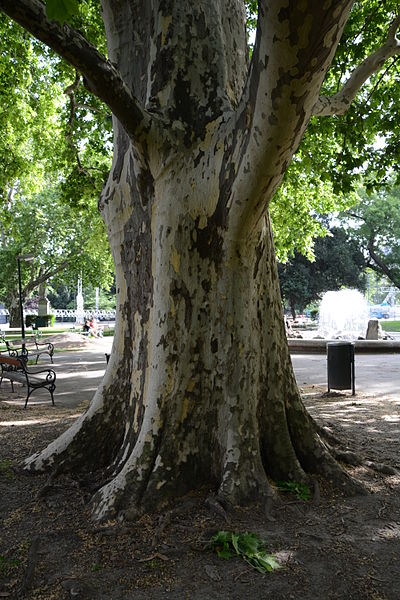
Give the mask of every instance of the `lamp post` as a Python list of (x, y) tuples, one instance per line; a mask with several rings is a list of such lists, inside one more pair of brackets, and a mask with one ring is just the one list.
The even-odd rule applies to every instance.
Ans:
[(33, 262), (34, 258), (34, 254), (26, 254), (17, 256), (18, 277), (19, 291), (20, 316), (21, 320), (22, 347), (23, 353), (25, 350), (25, 332), (24, 321), (23, 308), (22, 295), (21, 272), (21, 266), (20, 264), (21, 260), (28, 262)]

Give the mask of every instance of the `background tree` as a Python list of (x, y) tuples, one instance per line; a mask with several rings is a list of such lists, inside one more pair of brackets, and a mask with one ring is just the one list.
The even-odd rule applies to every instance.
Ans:
[(338, 228), (332, 228), (327, 236), (316, 240), (314, 251), (314, 260), (310, 261), (307, 257), (297, 252), (285, 263), (278, 263), (278, 271), (281, 290), (283, 298), (290, 308), (292, 316), (296, 319), (296, 312), (303, 312), (306, 306), (312, 302), (320, 299), (322, 294), (327, 291), (335, 291), (344, 286), (358, 289), (362, 291), (365, 290), (365, 277), (364, 270), (366, 266), (364, 257), (355, 240), (349, 239), (346, 231)]
[(17, 255), (33, 253), (35, 260), (31, 263), (21, 263), (22, 289), (22, 297), (23, 301), (41, 284), (57, 277), (62, 281), (76, 284), (77, 279), (81, 274), (85, 281), (90, 280), (93, 284), (107, 288), (112, 284), (113, 278), (112, 260), (103, 224), (98, 214), (96, 204), (86, 205), (84, 210), (79, 211), (76, 207), (71, 207), (61, 200), (59, 192), (49, 190), (28, 198), (16, 195), (0, 213), (0, 222), (2, 233), (2, 239), (0, 243), (0, 294), (9, 310), (11, 326), (20, 326), (17, 266)]
[(400, 187), (388, 187), (373, 193), (361, 192), (356, 206), (344, 213), (343, 218), (350, 235), (363, 252), (366, 260), (366, 265), (375, 271), (378, 275), (387, 277), (396, 287), (400, 289)]
[[(62, 282), (62, 278), (56, 277), (53, 286), (51, 281), (48, 289), (47, 296), (53, 308), (64, 309), (76, 309), (76, 294), (77, 292), (76, 285), (66, 284)], [(114, 284), (108, 289), (104, 289), (99, 287), (98, 306), (100, 310), (115, 310), (115, 286)], [(96, 287), (90, 284), (83, 285), (82, 293), (84, 298), (84, 307), (88, 310), (92, 310), (96, 308)]]
[[(111, 118), (105, 105), (85, 91), (79, 75), (66, 63), (1, 13), (0, 18), (0, 97), (2, 108), (0, 119), (0, 155), (2, 167), (0, 175), (0, 201), (2, 205), (0, 221), (0, 260), (2, 267), (0, 278), (0, 293), (10, 311), (11, 326), (20, 325), (17, 279), (16, 256), (22, 252), (34, 252), (36, 262), (30, 266), (23, 264), (23, 298), (27, 297), (41, 283), (63, 272), (62, 278), (75, 284), (80, 271), (96, 285), (103, 283), (107, 288), (112, 280), (110, 252), (104, 229), (96, 207), (99, 195), (110, 166), (111, 146), (110, 138)], [(101, 43), (102, 36), (97, 36), (98, 26), (89, 6), (84, 6), (85, 13), (91, 13), (86, 29), (92, 37)]]
[[(349, 78), (353, 65), (362, 64), (362, 60), (370, 53), (374, 53), (384, 41), (387, 34), (387, 17), (391, 10), (396, 11), (399, 7), (393, 2), (386, 3), (355, 1), (339, 45), (321, 89), (321, 94), (335, 99), (336, 105), (332, 115), (331, 107), (318, 113), (326, 115), (322, 119), (318, 116), (312, 117), (296, 154), (270, 207), (278, 256), (280, 260), (286, 260), (294, 248), (303, 254), (312, 258), (314, 237), (326, 233), (320, 215), (351, 208), (357, 201), (357, 191), (361, 183), (368, 192), (391, 186), (399, 179), (400, 150), (400, 131), (396, 124), (400, 120), (399, 56), (396, 50), (380, 69), (370, 73), (359, 91), (357, 86), (366, 74), (362, 69)], [(386, 50), (374, 54), (374, 58), (381, 66)]]
[[(244, 3), (238, 0), (207, 0), (199, 4), (185, 2), (102, 1), (102, 12), (107, 38), (108, 60), (72, 26), (50, 21), (40, 0), (0, 0), (0, 7), (79, 70), (88, 88), (111, 108), (114, 118), (114, 161), (100, 201), (101, 212), (106, 223), (115, 264), (118, 314), (112, 355), (104, 379), (86, 414), (47, 449), (29, 459), (27, 468), (91, 469), (109, 466), (108, 479), (92, 501), (96, 518), (105, 518), (122, 509), (132, 519), (141, 505), (151, 506), (194, 487), (210, 486), (222, 502), (237, 503), (271, 496), (268, 477), (306, 481), (308, 472), (324, 475), (351, 493), (360, 489), (332, 457), (301, 402), (291, 366), (283, 322), (268, 207), (313, 115), (327, 117), (346, 112), (358, 89), (392, 57), (399, 55), (397, 2), (387, 2), (377, 16), (385, 22), (377, 36), (374, 21), (368, 21), (368, 35), (357, 56), (349, 51), (340, 76), (337, 69), (327, 74), (354, 2), (348, 0), (317, 1), (259, 0), (257, 37), (249, 66)], [(359, 3), (354, 4), (357, 26), (364, 27)]]
[(0, 18), (0, 101), (1, 105), (0, 120), (0, 201), (2, 207), (8, 203), (18, 188), (23, 193), (35, 193), (40, 189), (46, 172), (52, 169), (53, 158), (58, 155), (60, 134), (59, 117), (59, 101), (62, 91), (58, 82), (50, 79), (52, 64), (49, 60), (49, 51), (1, 13)]

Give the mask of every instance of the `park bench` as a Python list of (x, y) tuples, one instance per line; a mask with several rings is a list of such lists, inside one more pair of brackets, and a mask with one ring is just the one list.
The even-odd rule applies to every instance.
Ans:
[(33, 371), (28, 369), (26, 363), (26, 358), (22, 357), (16, 357), (0, 354), (0, 365), (1, 369), (0, 378), (0, 386), (4, 378), (10, 379), (12, 391), (14, 392), (14, 383), (20, 383), (27, 386), (27, 395), (24, 408), (26, 408), (29, 398), (34, 391), (41, 388), (47, 389), (50, 393), (53, 406), (54, 406), (54, 397), (53, 395), (55, 388), (56, 373), (51, 369), (37, 370)]
[[(48, 355), (52, 364), (53, 362), (54, 345), (51, 342), (39, 343), (34, 336), (30, 338), (23, 338), (11, 340), (5, 340), (6, 347), (8, 352), (11, 357), (25, 357), (27, 361), (35, 358), (35, 364), (37, 364), (40, 356), (44, 355)], [(22, 346), (24, 342), (25, 347)]]

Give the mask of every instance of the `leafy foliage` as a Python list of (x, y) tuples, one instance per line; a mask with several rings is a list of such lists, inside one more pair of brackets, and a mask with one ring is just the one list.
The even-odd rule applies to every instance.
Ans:
[(0, 201), (3, 205), (12, 191), (17, 188), (23, 192), (37, 192), (42, 185), (45, 174), (52, 171), (55, 158), (60, 153), (59, 144), (61, 132), (60, 123), (60, 99), (63, 93), (60, 84), (52, 75), (54, 62), (49, 51), (42, 45), (28, 36), (21, 28), (0, 13), (0, 101), (2, 110), (0, 112), (0, 157), (2, 168), (0, 172)]
[[(361, 178), (366, 178), (368, 190), (388, 181), (389, 169), (397, 168), (400, 150), (400, 135), (397, 125), (400, 115), (399, 56), (387, 60), (383, 69), (370, 77), (360, 90), (345, 117), (317, 119), (312, 125), (308, 133), (313, 134), (316, 128), (323, 134), (326, 140), (336, 139), (338, 146), (337, 159), (327, 162), (325, 168), (336, 178), (337, 184), (342, 190), (355, 188)], [(322, 92), (328, 95), (334, 94), (347, 79), (349, 73), (369, 55), (385, 42), (390, 24), (398, 12), (398, 1), (388, 0), (384, 2), (373, 0), (366, 2), (359, 0), (354, 3), (343, 35), (331, 66), (323, 85)], [(324, 159), (326, 145), (321, 145), (320, 164)], [(385, 143), (377, 147), (376, 142), (380, 137)]]
[[(63, 197), (81, 207), (85, 206), (88, 199), (99, 193), (110, 165), (111, 139), (111, 117), (107, 108), (80, 85), (76, 88), (73, 119), (70, 106), (62, 90), (75, 79), (71, 68), (2, 15), (0, 85), (2, 105), (9, 107), (2, 113), (6, 121), (0, 123), (0, 151), (6, 167), (0, 175), (0, 196), (7, 197), (10, 188), (18, 178), (18, 185), (38, 186), (40, 172), (49, 171), (49, 161), (56, 162), (58, 171), (62, 173), (61, 186)], [(368, 190), (386, 183), (390, 172), (400, 164), (400, 134), (397, 125), (400, 115), (399, 56), (388, 61), (384, 69), (366, 82), (346, 115), (342, 117), (313, 118), (280, 188), (271, 204), (271, 212), (278, 260), (285, 262), (296, 252), (313, 259), (315, 253), (313, 240), (326, 234), (326, 227), (321, 216), (348, 209), (355, 202), (354, 191), (362, 177)], [(354, 4), (341, 41), (322, 88), (322, 93), (332, 95), (338, 91), (354, 68), (384, 41), (391, 21), (399, 6), (395, 0), (365, 2), (358, 0)], [(69, 22), (101, 50), (106, 53), (104, 29), (98, 4), (95, 0), (45, 0), (48, 18)], [(255, 31), (257, 20), (257, 1), (246, 0), (247, 27), (250, 32)], [(55, 149), (57, 137), (53, 135), (55, 127), (64, 139), (63, 146)], [(33, 133), (39, 123), (44, 136)], [(46, 165), (38, 162), (37, 157), (46, 155)], [(26, 176), (35, 164), (35, 178)], [(50, 114), (54, 125), (47, 125)]]
[[(112, 262), (104, 226), (97, 211), (97, 201), (111, 163), (111, 116), (107, 107), (88, 93), (71, 67), (1, 13), (0, 18), (0, 98), (2, 109), (0, 116), (0, 157), (2, 164), (0, 175), (0, 200), (2, 208), (0, 222), (0, 262), (2, 269), (0, 277), (0, 296), (9, 304), (16, 291), (16, 256), (21, 253), (34, 253), (36, 262), (29, 268), (24, 264), (22, 271), (24, 295), (31, 293), (33, 283), (41, 273), (50, 277), (57, 271), (57, 281), (75, 285), (78, 275), (82, 272), (85, 283), (89, 281), (95, 286), (109, 287), (113, 282)], [(95, 0), (90, 0), (80, 5), (57, 0), (55, 10), (70, 9), (68, 20), (73, 13), (74, 24), (102, 50), (105, 46), (101, 15)], [(67, 262), (68, 268), (60, 275), (59, 266)]]
[(366, 266), (364, 257), (355, 240), (349, 238), (348, 232), (339, 228), (332, 228), (327, 236), (316, 240), (314, 253), (316, 258), (312, 262), (298, 252), (284, 264), (278, 264), (278, 270), (282, 295), (289, 307), (294, 317), (297, 311), (301, 311), (311, 302), (319, 299), (322, 293), (329, 290), (334, 291), (339, 289), (343, 286), (356, 287), (362, 291), (365, 287), (365, 281), (364, 270)]
[(217, 553), (220, 558), (229, 558), (235, 556), (240, 556), (255, 569), (261, 573), (268, 572), (281, 567), (276, 560), (273, 555), (267, 553), (260, 538), (256, 534), (247, 532), (243, 533), (236, 533), (228, 531), (218, 531), (210, 540), (211, 549)]
[(300, 500), (306, 501), (310, 500), (312, 496), (309, 487), (305, 484), (301, 482), (287, 481), (277, 481), (276, 484), (279, 491), (285, 492), (289, 492), (293, 494)]
[(374, 193), (368, 193), (365, 189), (361, 189), (358, 196), (358, 203), (354, 208), (342, 214), (341, 218), (344, 224), (348, 228), (349, 236), (365, 255), (367, 265), (380, 275), (388, 278), (396, 287), (400, 288), (400, 249), (399, 245), (400, 233), (400, 187), (393, 187), (388, 189), (383, 188)]
[[(383, 70), (372, 76), (363, 86), (346, 115), (341, 117), (312, 118), (295, 157), (271, 206), (272, 219), (278, 259), (285, 263), (295, 250), (311, 259), (314, 255), (314, 239), (327, 233), (320, 216), (349, 208), (354, 202), (353, 192), (363, 177), (368, 190), (388, 182), (388, 167), (396, 169), (400, 161), (400, 134), (397, 125), (400, 115), (399, 56), (388, 61)], [(354, 4), (341, 41), (323, 85), (322, 94), (332, 95), (337, 92), (357, 65), (384, 42), (391, 22), (398, 9), (397, 0), (387, 0), (384, 4), (378, 0), (357, 0)], [(90, 193), (91, 180), (98, 174), (97, 190), (108, 166), (98, 158), (109, 142), (111, 122), (106, 109), (80, 86), (76, 94), (78, 108), (70, 133), (75, 147), (85, 151), (85, 162), (91, 165), (89, 169), (68, 168), (63, 187), (65, 196), (83, 202), (77, 198), (76, 189), (86, 189)], [(98, 4), (95, 0), (80, 2), (76, 0), (46, 0), (47, 15), (62, 22), (68, 21), (98, 47), (100, 51), (105, 52), (105, 37)], [(255, 32), (257, 22), (258, 4), (255, 0), (245, 0), (248, 32)], [(71, 166), (74, 162), (74, 152), (71, 147), (61, 155)], [(59, 72), (69, 73), (69, 79), (73, 80), (72, 70), (64, 65)], [(95, 112), (88, 112), (82, 107), (92, 104)], [(68, 110), (64, 111), (64, 124), (68, 127)]]
[(47, 281), (52, 277), (59, 281), (75, 283), (81, 274), (85, 281), (90, 280), (95, 285), (109, 288), (113, 282), (113, 266), (104, 225), (94, 202), (80, 211), (63, 202), (57, 188), (29, 197), (16, 196), (0, 214), (0, 230), (2, 234), (0, 245), (0, 295), (9, 304), (17, 292), (17, 255), (22, 254), (32, 254), (36, 257), (33, 263), (22, 263), (21, 270), (24, 297), (34, 290), (35, 280), (42, 277)]
[(67, 21), (68, 21), (78, 12), (79, 6), (78, 0), (46, 0), (46, 12), (47, 16), (50, 20), (54, 20), (58, 21), (62, 24)]
[[(399, 181), (400, 149), (400, 131), (397, 125), (400, 119), (400, 56), (388, 60), (383, 69), (370, 77), (360, 90), (345, 116), (312, 118), (283, 182), (271, 205), (271, 211), (278, 259), (284, 263), (295, 249), (309, 258), (313, 256), (313, 239), (326, 233), (320, 217), (338, 211), (348, 210), (356, 201), (356, 190), (362, 181), (367, 191), (378, 190), (394, 177)], [(320, 93), (331, 96), (338, 92), (353, 70), (371, 53), (384, 43), (390, 24), (398, 10), (398, 2), (390, 0), (383, 3), (378, 0), (357, 0), (354, 4), (343, 35)]]

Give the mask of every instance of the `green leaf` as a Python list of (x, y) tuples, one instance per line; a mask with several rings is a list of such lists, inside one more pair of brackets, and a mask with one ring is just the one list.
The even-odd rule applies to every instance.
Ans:
[(218, 557), (226, 559), (236, 555), (241, 556), (248, 564), (261, 573), (268, 572), (281, 567), (272, 555), (266, 553), (259, 537), (255, 533), (246, 532), (242, 534), (226, 531), (219, 531), (211, 538), (210, 543), (212, 549), (217, 553)]
[(211, 544), (223, 544), (227, 542), (230, 542), (232, 538), (232, 532), (225, 531), (221, 530), (216, 533), (210, 540)]
[(307, 501), (311, 499), (312, 496), (309, 487), (305, 484), (300, 482), (286, 481), (277, 481), (276, 484), (279, 490), (285, 492), (290, 492), (296, 495), (298, 499)]
[(225, 546), (222, 550), (218, 550), (217, 548), (217, 553), (218, 557), (226, 559), (230, 558), (235, 555), (226, 547)]
[(49, 20), (57, 21), (62, 24), (68, 21), (79, 12), (79, 5), (78, 0), (46, 0), (46, 14)]
[(260, 545), (260, 540), (256, 534), (246, 532), (240, 536), (240, 547), (241, 553), (248, 555), (246, 556), (251, 556), (257, 553), (259, 549)]
[(260, 565), (269, 571), (275, 569), (279, 569), (280, 565), (274, 557), (273, 555), (268, 555), (264, 554), (264, 555), (258, 557), (257, 559)]
[(232, 533), (231, 537), (232, 543), (233, 546), (236, 552), (236, 554), (240, 555), (239, 542), (240, 535)]

